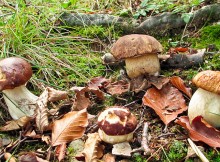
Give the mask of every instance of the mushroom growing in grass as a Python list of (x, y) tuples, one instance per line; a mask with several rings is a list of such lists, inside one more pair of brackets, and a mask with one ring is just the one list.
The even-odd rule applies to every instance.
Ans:
[(25, 83), (31, 78), (32, 74), (32, 70), (31, 66), (28, 62), (21, 58), (15, 57), (11, 57), (0, 60), (0, 89), (3, 93), (3, 95), (5, 102), (6, 103), (10, 114), (13, 119), (18, 119), (24, 116), (32, 116), (34, 113), (35, 107), (35, 103), (38, 98), (38, 97), (33, 94), (26, 88)]
[(98, 124), (99, 128), (98, 132), (100, 137), (104, 142), (112, 144), (120, 143), (124, 142), (128, 142), (132, 140), (133, 138), (134, 131), (136, 128), (137, 124), (137, 120), (135, 115), (133, 114), (127, 109), (123, 107), (117, 106), (113, 106), (100, 113), (99, 117), (98, 118)]
[(157, 54), (162, 52), (162, 45), (153, 37), (148, 35), (138, 34), (130, 34), (132, 35), (127, 35), (119, 38), (113, 45), (112, 49), (111, 50), (112, 55), (118, 60), (125, 59), (126, 69), (128, 75), (131, 79), (143, 75), (147, 74), (150, 75), (155, 75), (155, 76), (159, 75), (160, 69), (160, 64), (158, 56), (159, 55)]
[(202, 116), (209, 124), (215, 127), (220, 127), (220, 71), (215, 71), (207, 70), (199, 73), (192, 79), (192, 81), (198, 88), (191, 98), (188, 108), (188, 116), (190, 121), (191, 121), (196, 117), (198, 116)]

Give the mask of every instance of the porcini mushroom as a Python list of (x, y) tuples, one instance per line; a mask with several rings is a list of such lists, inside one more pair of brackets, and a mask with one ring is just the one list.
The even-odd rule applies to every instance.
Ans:
[(0, 60), (0, 89), (3, 93), (3, 96), (8, 108), (10, 114), (13, 119), (18, 119), (21, 117), (26, 116), (30, 116), (34, 114), (35, 106), (36, 105), (33, 105), (36, 101), (38, 97), (33, 94), (26, 88), (25, 83), (31, 78), (32, 74), (32, 70), (31, 66), (28, 62), (21, 58), (15, 57), (11, 57)]
[(114, 144), (123, 142), (127, 142), (133, 139), (133, 134), (135, 129), (137, 125), (137, 120), (135, 115), (133, 114), (127, 109), (123, 107), (118, 106), (114, 106), (107, 109), (100, 114), (98, 118), (98, 124), (99, 128), (98, 132), (100, 137), (103, 141), (107, 143)]
[(118, 60), (125, 59), (126, 69), (128, 75), (131, 79), (134, 78), (138, 77), (138, 76), (147, 74), (149, 75), (153, 75), (157, 76), (158, 75), (160, 70), (160, 66), (159, 59), (157, 55), (158, 53), (162, 52), (162, 45), (153, 37), (148, 35), (138, 34), (132, 34), (130, 35), (126, 35), (122, 37), (119, 38), (113, 45), (111, 49), (111, 52), (114, 57)]
[(196, 117), (198, 116), (202, 116), (209, 124), (215, 127), (220, 127), (220, 71), (215, 71), (207, 70), (199, 73), (192, 79), (192, 81), (198, 88), (191, 98), (188, 108), (188, 116), (190, 121), (191, 121)]

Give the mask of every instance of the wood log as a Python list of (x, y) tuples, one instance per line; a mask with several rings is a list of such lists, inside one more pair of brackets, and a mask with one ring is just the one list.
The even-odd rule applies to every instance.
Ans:
[(176, 34), (182, 33), (186, 24), (188, 29), (192, 29), (196, 31), (206, 24), (219, 21), (220, 19), (220, 4), (218, 3), (216, 4), (208, 5), (201, 8), (195, 11), (191, 14), (189, 23), (188, 24), (184, 21), (180, 14), (175, 14), (170, 12), (166, 12), (156, 16), (147, 17), (144, 21), (140, 23), (136, 20), (132, 18), (127, 18), (106, 14), (97, 14), (75, 13), (63, 13), (60, 18), (62, 24), (71, 27), (76, 26), (80, 26), (84, 27), (93, 25), (100, 26), (109, 26), (114, 25), (116, 29), (123, 30), (125, 34), (130, 34), (134, 33), (141, 34), (148, 34), (154, 36), (161, 36), (168, 35), (172, 36)]

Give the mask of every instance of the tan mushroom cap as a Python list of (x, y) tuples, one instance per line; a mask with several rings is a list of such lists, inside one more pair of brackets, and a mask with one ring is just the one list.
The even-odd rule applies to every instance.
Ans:
[(205, 70), (207, 71), (203, 71), (197, 74), (192, 80), (192, 81), (197, 87), (201, 88), (210, 92), (214, 92), (215, 93), (220, 94), (220, 71)]
[(32, 70), (31, 66), (28, 62), (21, 58), (15, 57), (11, 57), (7, 58), (0, 60), (0, 89), (1, 91), (7, 89), (12, 89), (19, 86), (23, 85), (31, 78), (32, 74)]
[(153, 37), (148, 35), (138, 34), (132, 34), (130, 35), (126, 35), (122, 37), (121, 37), (114, 43), (112, 48), (111, 51), (112, 55), (117, 59), (123, 59), (133, 57), (141, 56), (147, 54), (154, 54), (162, 52), (162, 45)]

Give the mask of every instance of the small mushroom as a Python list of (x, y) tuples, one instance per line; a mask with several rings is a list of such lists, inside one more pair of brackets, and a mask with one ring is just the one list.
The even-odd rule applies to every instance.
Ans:
[(0, 89), (3, 93), (3, 96), (8, 108), (10, 114), (13, 119), (18, 119), (24, 116), (30, 116), (34, 114), (35, 107), (34, 103), (35, 103), (38, 97), (33, 94), (26, 88), (25, 83), (30, 79), (32, 75), (32, 71), (31, 66), (28, 62), (21, 58), (15, 57), (9, 57), (11, 58), (7, 58), (0, 60)]
[(132, 34), (130, 35), (126, 35), (122, 37), (119, 38), (113, 45), (111, 49), (111, 52), (114, 57), (118, 60), (125, 59), (126, 69), (128, 75), (131, 79), (134, 78), (138, 77), (138, 76), (147, 74), (150, 75), (155, 75), (155, 76), (159, 75), (160, 68), (160, 64), (159, 59), (157, 54), (162, 52), (162, 45), (153, 37), (148, 35), (138, 34)]
[(198, 88), (191, 98), (188, 108), (188, 116), (190, 121), (192, 121), (195, 117), (200, 116), (201, 116), (210, 124), (215, 127), (220, 127), (220, 71), (215, 71), (207, 70), (199, 73), (192, 79), (192, 81)]
[(98, 132), (100, 137), (104, 142), (108, 143), (113, 144), (131, 141), (133, 138), (134, 131), (137, 125), (137, 120), (135, 115), (133, 114), (127, 109), (123, 107), (118, 106), (114, 106), (107, 109), (100, 114), (98, 118), (98, 124), (99, 128)]

